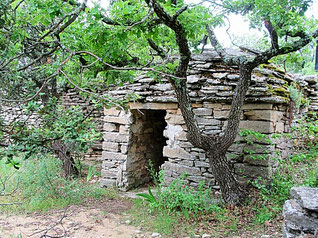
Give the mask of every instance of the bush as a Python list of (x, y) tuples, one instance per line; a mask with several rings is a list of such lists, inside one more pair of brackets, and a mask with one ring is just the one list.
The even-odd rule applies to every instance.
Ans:
[(200, 183), (197, 189), (192, 188), (188, 185), (186, 180), (187, 174), (184, 174), (170, 183), (168, 187), (163, 181), (163, 173), (162, 169), (157, 175), (153, 170), (150, 162), (150, 171), (154, 179), (156, 187), (155, 188), (155, 196), (151, 191), (149, 187), (148, 194), (137, 194), (144, 198), (149, 204), (152, 210), (159, 208), (165, 209), (169, 211), (181, 211), (188, 219), (190, 214), (195, 214), (201, 211), (206, 211), (208, 212), (217, 209), (217, 205), (213, 202), (211, 195), (211, 189), (204, 189), (204, 182)]

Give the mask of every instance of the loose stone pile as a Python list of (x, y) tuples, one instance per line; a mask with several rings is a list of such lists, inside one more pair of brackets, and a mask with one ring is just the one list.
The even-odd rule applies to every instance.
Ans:
[(318, 188), (295, 187), (291, 189), (291, 200), (286, 201), (283, 210), (284, 221), (285, 221), (283, 228), (283, 238), (304, 238), (308, 237), (317, 238), (318, 236)]

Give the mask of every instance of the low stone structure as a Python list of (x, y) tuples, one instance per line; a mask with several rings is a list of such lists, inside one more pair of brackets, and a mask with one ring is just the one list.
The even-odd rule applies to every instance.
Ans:
[(318, 236), (318, 188), (295, 187), (292, 188), (290, 193), (292, 199), (285, 202), (283, 210), (284, 221), (283, 230), (283, 238), (317, 238)]
[[(199, 182), (205, 181), (206, 186), (218, 188), (213, 177), (209, 164), (204, 152), (200, 149), (193, 147), (186, 139), (186, 127), (172, 87), (166, 79), (157, 80), (140, 75), (133, 84), (127, 84), (110, 92), (115, 98), (122, 99), (133, 93), (139, 95), (138, 101), (130, 102), (126, 111), (120, 111), (115, 108), (105, 109), (104, 114), (102, 166), (101, 186), (117, 186), (125, 190), (143, 184), (151, 179), (149, 173), (146, 168), (150, 159), (156, 170), (160, 168), (164, 169), (165, 181), (168, 183), (185, 172), (189, 174), (187, 178), (190, 185), (197, 186)], [(266, 134), (269, 138), (275, 133), (289, 132), (291, 119), (289, 94), (287, 88), (292, 82), (301, 85), (304, 94), (311, 98), (311, 109), (318, 109), (317, 84), (317, 78), (313, 77), (305, 78), (299, 78), (276, 69), (268, 64), (254, 71), (251, 83), (241, 117), (240, 127), (252, 130)], [(205, 134), (209, 135), (221, 133), (226, 126), (232, 97), (238, 78), (238, 68), (225, 66), (215, 52), (208, 52), (203, 54), (195, 56), (190, 64), (190, 69), (188, 79), (188, 87), (194, 110), (200, 127)], [(244, 181), (258, 177), (269, 177), (275, 168), (274, 151), (281, 151), (283, 156), (287, 154), (289, 143), (282, 141), (271, 143), (263, 138), (251, 144), (241, 143), (232, 145), (228, 151), (228, 157), (231, 162), (234, 172), (238, 175), (240, 180)], [(242, 143), (242, 139), (238, 136), (237, 141)]]

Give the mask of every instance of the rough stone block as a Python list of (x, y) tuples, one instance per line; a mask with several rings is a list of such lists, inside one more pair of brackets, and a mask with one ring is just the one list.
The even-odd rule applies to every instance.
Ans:
[(195, 161), (195, 167), (197, 167), (210, 168), (210, 164), (206, 162), (202, 161)]
[(121, 154), (123, 153), (119, 153), (111, 152), (104, 151), (102, 152), (102, 156), (105, 160), (120, 161), (125, 161), (127, 159), (127, 155)]
[(218, 104), (216, 103), (204, 102), (203, 105), (205, 108), (210, 108), (216, 110), (218, 110), (222, 109), (222, 104), (218, 103)]
[(121, 145), (120, 148), (120, 150), (122, 154), (126, 154), (128, 151), (128, 146), (126, 145)]
[(197, 120), (199, 125), (207, 125), (211, 126), (220, 125), (221, 123), (220, 121), (212, 118), (200, 117), (198, 117)]
[(122, 135), (118, 133), (112, 132), (106, 132), (105, 134), (104, 132), (103, 138), (105, 142), (129, 142), (129, 140), (130, 136), (128, 135)]
[(132, 109), (144, 109), (161, 110), (165, 110), (178, 109), (178, 104), (176, 103), (156, 103), (150, 102), (146, 103), (134, 102), (133, 102), (128, 104), (131, 110)]
[[(254, 131), (267, 134), (268, 133), (273, 133), (274, 131), (273, 123), (272, 122), (262, 121), (253, 121), (245, 120), (240, 122), (240, 129), (247, 129), (254, 130)], [(227, 124), (226, 122), (225, 124)]]
[(237, 143), (233, 143), (228, 149), (229, 152), (234, 152), (239, 154), (243, 152), (243, 148), (245, 145), (246, 144)]
[(187, 141), (187, 136), (186, 138), (187, 134), (185, 131), (181, 131), (177, 133), (175, 137), (175, 139), (183, 141)]
[(302, 231), (307, 232), (314, 233), (318, 227), (318, 219), (314, 217), (309, 216), (305, 210), (294, 200), (289, 200), (285, 202), (283, 209), (283, 214), (285, 222), (285, 224), (288, 230)]
[(111, 123), (104, 123), (103, 126), (103, 130), (109, 132), (117, 131), (117, 128), (115, 124)]
[(244, 104), (242, 108), (244, 109), (242, 110), (253, 110), (251, 109), (260, 110), (264, 110), (269, 109), (269, 110), (273, 109), (273, 104), (271, 103), (256, 103), (252, 104)]
[(193, 109), (194, 113), (199, 116), (206, 116), (204, 115), (208, 116), (212, 115), (212, 109), (206, 108), (195, 108), (197, 109)]
[(125, 125), (120, 125), (119, 129), (119, 133), (124, 135), (128, 135), (129, 133), (129, 127)]
[(163, 165), (163, 169), (165, 170), (169, 170), (180, 175), (186, 173), (190, 175), (201, 175), (200, 169), (199, 168), (191, 167), (174, 163), (168, 162), (167, 162)]
[(255, 166), (242, 163), (236, 163), (238, 164), (234, 164), (235, 173), (241, 175), (251, 178), (262, 177), (268, 177), (268, 169), (267, 167)]
[(130, 120), (126, 117), (109, 116), (105, 116), (104, 119), (104, 121), (110, 123), (125, 124), (129, 124), (130, 122)]
[(264, 109), (262, 110), (257, 110), (245, 111), (244, 114), (248, 120), (260, 120), (276, 122), (281, 121), (284, 115), (284, 113), (279, 111), (269, 110)]
[(290, 192), (292, 198), (294, 199), (304, 208), (311, 211), (318, 212), (318, 188), (300, 187), (293, 187)]
[(252, 165), (261, 166), (268, 166), (269, 164), (269, 163), (268, 159), (269, 155), (263, 154), (254, 154), (252, 155), (245, 155), (243, 158), (243, 162), (245, 162)]
[(192, 103), (192, 107), (195, 108), (199, 108), (203, 107), (203, 104), (201, 103)]
[(113, 108), (108, 109), (104, 108), (104, 115), (114, 116), (118, 116), (119, 115), (121, 110), (119, 110), (113, 107)]
[(274, 132), (277, 133), (283, 133), (285, 129), (285, 124), (282, 122), (278, 122), (274, 123)]
[(177, 125), (184, 124), (185, 124), (184, 120), (182, 115), (177, 115), (167, 114), (165, 118), (168, 123)]
[(189, 153), (183, 149), (181, 148), (171, 148), (167, 146), (166, 145), (163, 149), (163, 156), (170, 158), (174, 158), (189, 159), (194, 159), (194, 156)]
[(253, 155), (254, 154), (264, 154), (273, 153), (275, 151), (275, 147), (272, 145), (268, 145), (253, 143), (255, 144), (246, 144), (242, 145), (243, 149), (243, 152), (249, 154)]
[(100, 186), (103, 187), (115, 187), (116, 185), (116, 180), (114, 179), (101, 179), (100, 182)]
[(116, 162), (112, 161), (108, 161), (104, 160), (102, 163), (102, 168), (106, 169), (113, 168), (117, 167), (119, 165), (116, 165)]
[(214, 110), (214, 113), (213, 114), (215, 119), (227, 119), (229, 116), (229, 112), (231, 111), (227, 110)]
[(189, 166), (190, 167), (194, 167), (194, 161), (192, 160), (181, 160), (179, 163), (183, 165)]
[(116, 152), (119, 150), (119, 144), (114, 142), (103, 142), (102, 145), (103, 150), (107, 151), (111, 151)]
[(102, 178), (112, 179), (116, 179), (117, 177), (117, 170), (111, 169), (103, 169), (102, 168), (101, 173)]

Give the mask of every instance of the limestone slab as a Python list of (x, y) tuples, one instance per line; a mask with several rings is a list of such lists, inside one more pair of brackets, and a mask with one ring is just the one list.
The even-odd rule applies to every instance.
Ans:
[(123, 116), (124, 117), (110, 116), (105, 116), (104, 119), (105, 122), (113, 123), (122, 124), (129, 124), (130, 122), (130, 121), (127, 117)]
[(318, 212), (318, 188), (300, 187), (293, 187), (290, 192), (291, 195), (293, 199), (297, 200), (297, 201), (303, 208), (316, 212)]
[(125, 155), (121, 153), (117, 153), (113, 152), (104, 151), (102, 152), (102, 156), (105, 160), (118, 161), (125, 161), (127, 159), (127, 155)]
[(285, 202), (283, 209), (283, 214), (285, 222), (285, 224), (288, 230), (293, 230), (314, 233), (318, 227), (318, 219), (314, 217), (308, 215), (302, 208), (295, 200), (289, 200)]
[(112, 151), (117, 152), (119, 149), (119, 144), (115, 142), (103, 142), (102, 145), (103, 150), (108, 151)]
[(163, 110), (178, 109), (178, 104), (176, 103), (157, 103), (153, 102), (144, 103), (136, 102), (132, 102), (127, 105), (131, 108), (129, 109), (146, 109), (159, 110)]
[(103, 137), (104, 141), (109, 142), (129, 142), (130, 135), (129, 137), (129, 135), (125, 135), (114, 132), (107, 132), (105, 133), (104, 133)]

